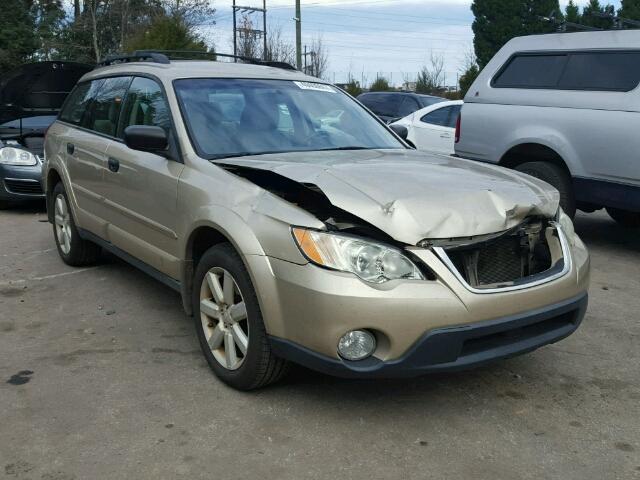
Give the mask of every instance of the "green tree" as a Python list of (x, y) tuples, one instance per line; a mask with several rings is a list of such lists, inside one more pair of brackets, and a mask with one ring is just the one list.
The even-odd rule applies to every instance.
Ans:
[(581, 16), (580, 11), (578, 5), (575, 4), (573, 0), (570, 0), (565, 9), (565, 20), (568, 22), (579, 24), (581, 23)]
[(34, 26), (36, 35), (39, 40), (39, 45), (36, 53), (36, 57), (41, 60), (51, 60), (56, 54), (60, 41), (60, 36), (64, 26), (65, 14), (61, 0), (33, 0), (30, 11), (34, 22)]
[(480, 70), (476, 64), (472, 65), (460, 76), (459, 81), (460, 95), (462, 98), (465, 96), (472, 84), (478, 76), (480, 72)]
[(19, 65), (28, 61), (37, 50), (39, 45), (35, 29), (35, 22), (30, 7), (31, 2), (24, 0), (3, 0), (2, 7), (3, 15), (0, 15), (0, 72), (5, 72)]
[(640, 20), (640, 0), (621, 0), (621, 7), (619, 11), (619, 16), (624, 18), (636, 20)]
[(581, 24), (601, 29), (609, 29), (613, 28), (613, 21), (607, 18), (603, 18), (597, 15), (603, 15), (607, 14), (611, 15), (615, 14), (615, 8), (611, 5), (602, 6), (598, 0), (592, 0), (583, 8), (582, 15), (582, 19)]
[(479, 67), (484, 67), (501, 47), (511, 39), (518, 36), (541, 33), (553, 32), (555, 28), (553, 24), (542, 19), (541, 17), (548, 17), (551, 13), (560, 11), (558, 0), (474, 0), (471, 7), (473, 13), (475, 17), (472, 27), (474, 34), (474, 45)]
[(125, 46), (126, 51), (154, 49), (159, 50), (183, 50), (208, 51), (207, 45), (185, 22), (180, 16), (172, 15), (162, 15), (153, 19), (152, 23), (148, 28), (127, 40)]
[(370, 91), (389, 91), (392, 89), (391, 88), (388, 81), (385, 77), (381, 76), (378, 76), (375, 81), (374, 81), (370, 87)]

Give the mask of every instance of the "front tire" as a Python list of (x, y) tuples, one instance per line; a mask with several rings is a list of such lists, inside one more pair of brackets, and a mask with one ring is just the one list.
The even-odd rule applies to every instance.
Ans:
[(640, 228), (640, 212), (634, 212), (608, 207), (605, 208), (610, 217), (620, 225), (627, 228)]
[(259, 388), (275, 382), (284, 376), (288, 369), (288, 362), (275, 356), (271, 350), (254, 287), (241, 258), (232, 246), (225, 243), (210, 248), (201, 258), (196, 271), (192, 298), (195, 327), (202, 350), (209, 365), (218, 378), (234, 388), (247, 391)]
[(87, 240), (81, 238), (76, 227), (69, 204), (66, 192), (62, 183), (58, 183), (54, 188), (52, 193), (53, 199), (52, 203), (54, 210), (54, 216), (53, 231), (57, 249), (60, 256), (65, 263), (72, 266), (84, 266), (92, 264), (96, 262), (101, 252), (101, 248), (97, 245)]
[(573, 193), (571, 177), (560, 167), (552, 163), (543, 161), (536, 161), (534, 162), (526, 162), (515, 167), (515, 170), (535, 177), (548, 183), (558, 190), (560, 194), (560, 205), (565, 213), (571, 218), (575, 217), (576, 207), (575, 197)]

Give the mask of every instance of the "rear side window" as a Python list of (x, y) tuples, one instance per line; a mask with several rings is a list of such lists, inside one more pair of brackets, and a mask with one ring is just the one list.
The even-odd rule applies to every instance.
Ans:
[(565, 52), (557, 54), (523, 54), (515, 55), (501, 71), (493, 78), (492, 86), (496, 88), (535, 88), (565, 90), (619, 91), (629, 91), (637, 87), (640, 82), (640, 52), (601, 51), (597, 52), (580, 52)]
[(372, 95), (364, 95), (358, 99), (372, 111), (377, 115), (391, 117), (399, 117), (399, 108), (402, 98), (395, 95), (387, 94), (374, 94)]
[(564, 69), (567, 59), (567, 55), (524, 55), (516, 56), (512, 59), (498, 76), (494, 79), (493, 86), (500, 88), (555, 88)]
[(404, 117), (411, 114), (421, 108), (417, 101), (413, 97), (405, 96), (399, 109), (398, 114), (399, 116)]
[(618, 91), (629, 91), (635, 88), (640, 81), (640, 52), (608, 52), (606, 53), (586, 53), (570, 55), (565, 71), (560, 80), (561, 88), (583, 90)]
[(168, 106), (162, 90), (160, 86), (156, 81), (146, 78), (136, 77), (131, 84), (127, 94), (126, 105), (120, 124), (118, 136), (122, 138), (125, 127), (132, 125), (159, 126), (169, 133), (171, 126), (170, 114)]
[(98, 133), (110, 136), (115, 136), (121, 109), (128, 87), (131, 82), (131, 77), (117, 77), (105, 79), (103, 84), (99, 90), (91, 106), (88, 118), (83, 124), (88, 128)]
[(69, 96), (60, 114), (60, 120), (76, 125), (81, 125), (83, 122), (83, 118), (86, 118), (87, 110), (96, 94), (99, 88), (102, 84), (104, 80), (94, 80), (94, 81), (84, 83), (77, 85)]
[(455, 128), (456, 121), (461, 109), (461, 105), (450, 106), (441, 108), (428, 113), (421, 118), (421, 122), (434, 125), (442, 126), (450, 128)]

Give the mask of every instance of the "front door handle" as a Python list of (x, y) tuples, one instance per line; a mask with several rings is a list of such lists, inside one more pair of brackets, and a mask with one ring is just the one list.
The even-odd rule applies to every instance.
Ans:
[(73, 155), (75, 150), (75, 145), (71, 143), (67, 143), (66, 150), (67, 148), (67, 152), (69, 155)]
[(108, 167), (110, 171), (115, 173), (118, 172), (119, 168), (120, 165), (118, 160), (112, 157), (108, 157)]

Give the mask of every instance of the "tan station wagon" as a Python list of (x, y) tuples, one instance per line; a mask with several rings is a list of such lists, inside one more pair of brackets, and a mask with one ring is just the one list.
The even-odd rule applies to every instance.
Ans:
[(568, 336), (578, 328), (586, 308), (590, 259), (569, 218), (559, 209), (559, 193), (544, 182), (512, 170), (414, 150), (401, 137), (407, 132), (391, 130), (354, 99), (334, 86), (281, 64), (177, 61), (159, 53), (141, 52), (107, 62), (81, 79), (45, 138), (44, 182), (58, 253), (70, 266), (95, 262), (103, 247), (181, 293), (185, 311), (192, 316), (206, 360), (219, 378), (238, 389), (255, 389), (281, 378), (291, 361), (332, 375), (361, 377), (411, 376), (470, 367), (528, 352)]

